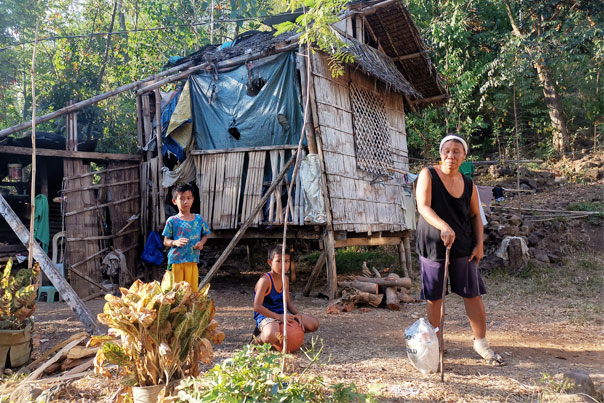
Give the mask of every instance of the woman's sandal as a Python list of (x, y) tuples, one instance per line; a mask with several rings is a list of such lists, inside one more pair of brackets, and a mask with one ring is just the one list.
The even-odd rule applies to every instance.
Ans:
[(493, 353), (493, 355), (489, 358), (485, 358), (485, 359), (489, 364), (489, 365), (502, 367), (507, 365), (507, 363), (503, 357), (497, 353)]

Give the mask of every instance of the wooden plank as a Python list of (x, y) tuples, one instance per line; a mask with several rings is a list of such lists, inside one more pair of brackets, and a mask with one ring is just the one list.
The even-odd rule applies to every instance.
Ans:
[[(40, 267), (63, 298), (79, 319), (84, 325), (87, 331), (94, 334), (101, 333), (95, 321), (85, 305), (64, 278), (59, 272), (43, 249), (36, 243), (34, 243), (33, 257), (40, 265)], [(0, 193), (0, 212), (10, 226), (23, 244), (26, 247), (29, 242), (29, 232)]]
[(86, 334), (85, 336), (81, 336), (72, 341), (66, 345), (52, 358), (39, 367), (24, 379), (25, 383), (31, 381), (38, 379), (42, 375), (43, 371), (51, 365), (63, 358), (67, 353), (71, 349), (77, 345), (82, 341), (87, 338)]
[(112, 234), (108, 235), (100, 236), (76, 237), (70, 237), (66, 238), (66, 242), (73, 242), (92, 241), (105, 240), (114, 239), (135, 233), (139, 233), (139, 229), (132, 229), (132, 230), (121, 233)]
[(239, 160), (236, 165), (237, 169), (237, 176), (236, 180), (237, 186), (237, 196), (235, 199), (236, 201), (233, 207), (234, 212), (233, 219), (231, 227), (236, 229), (238, 220), (237, 221), (241, 195), (242, 183), (243, 170), (245, 155), (245, 153), (239, 153)]
[(397, 237), (381, 237), (377, 238), (348, 238), (344, 240), (335, 240), (335, 248), (340, 248), (352, 246), (374, 246), (395, 245), (399, 245), (401, 242), (401, 238)]
[(320, 272), (325, 265), (326, 261), (326, 254), (323, 250), (316, 263), (306, 284), (303, 290), (303, 296), (309, 296), (313, 285), (317, 278)]
[[(81, 159), (96, 160), (108, 160), (131, 161), (141, 161), (142, 157), (140, 155), (122, 154), (103, 153), (97, 152), (89, 152), (66, 150), (47, 149), (41, 148), (36, 148), (36, 156), (42, 156)], [(3, 145), (0, 145), (0, 153), (5, 154), (32, 155), (32, 148)]]
[[(277, 195), (275, 190), (270, 196), (269, 208), (269, 212), (268, 217), (266, 221), (269, 223), (276, 222), (276, 214), (275, 214)], [(271, 173), (272, 171), (271, 179), (274, 180), (278, 171), (278, 151), (274, 150), (269, 152), (269, 154), (271, 165)], [(280, 188), (279, 183), (276, 189)]]
[(118, 168), (106, 169), (96, 171), (86, 172), (81, 174), (68, 176), (64, 176), (63, 179), (66, 180), (74, 180), (81, 179), (86, 177), (91, 176), (106, 174), (110, 172), (125, 170), (132, 169), (139, 169), (139, 165), (127, 165)]
[(274, 190), (279, 182), (281, 182), (287, 171), (293, 164), (295, 160), (295, 156), (292, 156), (285, 166), (283, 170), (279, 173), (278, 177), (274, 179), (269, 188), (258, 204), (255, 205), (250, 216), (237, 232), (225, 249), (221, 255), (201, 282), (199, 286), (201, 288), (210, 282), (214, 275), (226, 260), (239, 241), (242, 239), (244, 234), (251, 224), (256, 214), (266, 202), (270, 195)]
[(225, 154), (219, 154), (215, 156), (216, 177), (214, 189), (214, 206), (212, 218), (213, 228), (222, 228), (221, 218), (221, 214), (223, 199), (224, 182), (225, 166)]
[(100, 209), (105, 207), (110, 206), (121, 204), (126, 202), (140, 198), (140, 195), (135, 195), (124, 199), (97, 205), (78, 210), (65, 213), (65, 217), (67, 217), (82, 213)]
[(64, 194), (69, 193), (85, 190), (102, 189), (108, 188), (109, 187), (120, 186), (126, 184), (131, 184), (135, 183), (138, 184), (140, 180), (136, 179), (138, 180), (127, 181), (114, 183), (105, 183), (94, 185), (87, 186), (83, 188), (79, 189), (71, 189), (61, 190), (60, 192)]
[(190, 155), (207, 155), (229, 153), (252, 152), (262, 151), (281, 150), (296, 150), (298, 145), (285, 145), (262, 146), (252, 147), (247, 147), (233, 148), (223, 149), (201, 150), (191, 150)]

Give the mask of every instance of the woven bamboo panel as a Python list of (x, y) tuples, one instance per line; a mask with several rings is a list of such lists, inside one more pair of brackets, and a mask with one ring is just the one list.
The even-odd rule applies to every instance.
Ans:
[(390, 132), (389, 132), (384, 99), (380, 94), (351, 84), (351, 94), (353, 114), (353, 124), (355, 136), (355, 142), (357, 157), (357, 164), (360, 169), (379, 175), (385, 176), (389, 175), (388, 167), (392, 167), (393, 163), (392, 153), (390, 149), (391, 145)]

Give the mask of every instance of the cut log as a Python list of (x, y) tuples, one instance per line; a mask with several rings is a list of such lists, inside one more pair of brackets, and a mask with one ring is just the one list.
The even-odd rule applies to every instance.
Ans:
[(342, 299), (338, 299), (334, 303), (329, 305), (326, 309), (326, 313), (329, 314), (335, 314), (343, 312), (349, 312), (354, 309), (355, 305), (355, 303), (351, 301), (346, 302), (341, 300)]
[(42, 362), (49, 357), (49, 356), (73, 341), (74, 340), (78, 339), (80, 340), (88, 336), (86, 332), (80, 332), (72, 336), (45, 352), (37, 359), (28, 365), (29, 370), (32, 370), (38, 366)]
[(71, 359), (68, 358), (60, 365), (61, 371), (67, 371), (71, 369), (79, 366), (84, 363), (89, 361), (90, 359), (89, 358)]
[(367, 292), (374, 294), (378, 294), (378, 290), (379, 286), (376, 284), (369, 283), (357, 281), (339, 281), (338, 284), (341, 287), (349, 287), (354, 288), (360, 291)]
[(361, 303), (365, 303), (374, 307), (378, 307), (382, 301), (384, 296), (383, 294), (372, 294), (367, 292), (359, 291), (352, 289), (345, 289), (343, 292), (342, 300), (347, 301), (351, 301), (356, 304)]
[(34, 371), (24, 380), (29, 381), (38, 379), (39, 377), (44, 371), (47, 368), (61, 360), (67, 353), (70, 350), (77, 345), (88, 336), (82, 336), (75, 339), (65, 346), (53, 357)]
[(403, 303), (413, 303), (417, 302), (417, 300), (413, 295), (403, 292), (399, 292), (398, 295), (399, 301)]
[(98, 350), (98, 347), (75, 346), (75, 347), (70, 350), (67, 354), (67, 359), (74, 360), (83, 358), (90, 357), (96, 354)]
[(379, 271), (374, 268), (372, 268), (372, 272), (373, 272), (375, 278), (381, 278), (381, 273), (380, 275)]
[(361, 276), (358, 276), (354, 278), (357, 281), (373, 283), (386, 287), (398, 287), (411, 288), (412, 284), (411, 279), (406, 277), (398, 279), (378, 278), (369, 278)]
[(362, 272), (364, 276), (371, 277), (372, 275), (372, 274), (368, 267), (365, 260), (364, 262), (363, 260), (362, 268)]
[(387, 308), (390, 310), (396, 310), (396, 311), (400, 310), (399, 297), (395, 287), (387, 287), (385, 291)]
[(60, 362), (55, 362), (44, 369), (43, 372), (46, 375), (52, 374), (52, 373), (56, 372), (61, 369), (62, 363)]

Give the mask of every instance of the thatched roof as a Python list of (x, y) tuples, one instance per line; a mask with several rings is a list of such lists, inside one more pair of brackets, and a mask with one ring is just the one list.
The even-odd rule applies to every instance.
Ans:
[(385, 54), (391, 58), (397, 67), (415, 89), (423, 95), (416, 99), (416, 106), (424, 106), (429, 103), (441, 104), (447, 101), (447, 93), (429, 56), (428, 51), (415, 24), (406, 8), (400, 0), (379, 0), (375, 1), (363, 1), (351, 4), (345, 15), (351, 15), (364, 16), (372, 32), (376, 37)]
[(374, 77), (385, 83), (389, 87), (397, 91), (415, 99), (422, 98), (422, 94), (415, 90), (412, 86), (398, 69), (394, 62), (388, 57), (376, 49), (361, 43), (354, 39), (350, 38), (345, 40), (349, 44), (347, 50), (351, 54), (355, 55), (355, 59), (354, 63), (358, 65), (365, 73)]
[[(441, 104), (447, 101), (447, 95), (416, 26), (401, 0), (371, 0), (350, 3), (348, 8), (341, 17), (357, 16), (365, 18), (366, 30), (372, 34), (366, 36), (365, 45), (351, 37), (345, 38), (350, 45), (347, 50), (355, 56), (355, 64), (367, 74), (380, 80), (393, 90), (404, 94), (412, 109), (423, 107), (431, 103)], [(197, 64), (208, 62), (213, 63), (248, 54), (262, 53), (268, 55), (275, 49), (296, 41), (299, 36), (293, 32), (287, 33), (274, 37), (274, 31), (252, 31), (241, 34), (231, 46), (209, 45), (186, 57), (179, 60), (177, 64), (192, 60)], [(287, 14), (278, 15), (280, 21), (287, 18)], [(294, 19), (298, 14), (291, 14), (290, 18)]]

